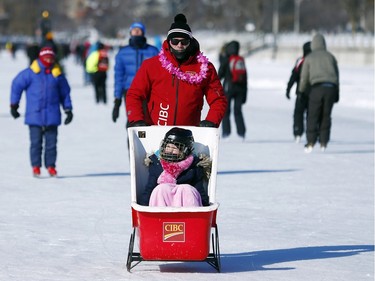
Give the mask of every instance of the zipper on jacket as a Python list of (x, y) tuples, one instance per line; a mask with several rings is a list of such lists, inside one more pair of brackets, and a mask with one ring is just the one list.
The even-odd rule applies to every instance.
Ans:
[[(141, 53), (140, 59), (140, 63), (141, 65), (144, 59), (144, 55), (145, 54)], [(138, 68), (137, 71), (140, 67), (140, 65), (138, 65)]]
[(47, 118), (48, 109), (47, 111), (48, 97), (47, 91), (48, 81), (48, 74), (45, 74), (45, 70), (44, 70), (42, 76), (43, 85), (42, 88), (42, 104), (41, 111), (42, 115), (41, 113), (42, 123), (42, 126), (46, 126), (47, 124), (48, 116)]
[(139, 67), (139, 50), (140, 49), (136, 48), (136, 73), (138, 71)]
[(174, 116), (173, 125), (176, 125), (177, 114), (178, 108), (178, 93), (179, 81), (180, 80), (176, 79), (176, 90), (175, 95), (176, 99), (175, 106), (175, 111)]

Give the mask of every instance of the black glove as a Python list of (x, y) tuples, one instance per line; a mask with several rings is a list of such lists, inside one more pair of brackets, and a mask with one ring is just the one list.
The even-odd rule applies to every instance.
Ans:
[(133, 122), (132, 122), (128, 124), (128, 127), (136, 127), (145, 126), (149, 126), (145, 121), (141, 120)]
[(18, 111), (19, 105), (17, 104), (12, 104), (11, 106), (10, 104), (11, 110), (11, 114), (14, 119), (18, 119), (16, 118), (20, 117), (20, 115)]
[(70, 124), (73, 118), (73, 114), (71, 110), (65, 110), (65, 112), (67, 116), (64, 122), (65, 125), (69, 124), (69, 122)]
[(201, 127), (212, 127), (216, 128), (217, 127), (216, 124), (215, 124), (212, 122), (206, 120), (202, 120), (199, 125)]
[(112, 113), (112, 118), (113, 122), (116, 122), (119, 116), (119, 111), (121, 103), (122, 100), (117, 98), (115, 98), (114, 103), (114, 107)]
[(290, 91), (288, 90), (287, 89), (286, 94), (287, 99), (290, 99)]

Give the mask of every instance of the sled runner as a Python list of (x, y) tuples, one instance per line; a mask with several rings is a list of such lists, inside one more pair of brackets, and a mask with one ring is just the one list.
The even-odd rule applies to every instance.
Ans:
[(195, 261), (206, 262), (220, 272), (220, 258), (218, 229), (216, 221), (217, 212), (219, 205), (215, 199), (219, 133), (217, 128), (207, 128), (184, 126), (179, 127), (191, 130), (195, 139), (194, 153), (198, 155), (202, 153), (210, 156), (212, 163), (211, 174), (206, 186), (209, 197), (210, 205), (203, 207), (154, 207), (139, 205), (137, 199), (139, 199), (148, 179), (148, 171), (144, 163), (146, 155), (157, 151), (164, 136), (171, 126), (151, 126), (149, 127), (133, 127), (128, 129), (130, 157), (131, 189), (132, 233), (130, 239), (126, 266), (129, 271), (143, 261)]

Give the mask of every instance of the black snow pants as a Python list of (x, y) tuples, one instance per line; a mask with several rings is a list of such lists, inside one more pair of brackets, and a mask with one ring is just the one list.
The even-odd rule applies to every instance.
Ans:
[(92, 82), (94, 86), (95, 94), (95, 99), (97, 103), (102, 102), (106, 104), (107, 103), (107, 99), (106, 86), (107, 73), (103, 71), (103, 72), (97, 71), (99, 72), (95, 72), (92, 76)]
[(232, 101), (234, 102), (234, 108), (233, 106), (234, 114), (234, 118), (238, 135), (241, 137), (245, 137), (246, 130), (242, 111), (242, 106), (244, 101), (244, 97), (242, 93), (236, 92), (235, 93), (227, 95), (228, 104), (224, 117), (222, 121), (222, 131), (223, 137), (228, 137), (231, 133), (231, 127), (230, 120)]
[(332, 110), (334, 103), (337, 101), (338, 93), (336, 85), (323, 83), (312, 87), (309, 96), (308, 106), (307, 127), (306, 135), (308, 143), (314, 145), (318, 140), (318, 136), (320, 144), (326, 146), (330, 139), (331, 121), (331, 116)]
[(307, 114), (308, 104), (308, 97), (306, 94), (302, 93), (298, 94), (295, 103), (295, 105), (293, 117), (293, 133), (295, 137), (298, 136), (302, 136), (304, 132), (305, 124), (305, 114)]

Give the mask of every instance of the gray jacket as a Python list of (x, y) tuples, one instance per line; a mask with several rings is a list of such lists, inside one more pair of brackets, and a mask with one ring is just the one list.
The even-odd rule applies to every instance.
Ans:
[(332, 83), (336, 85), (339, 90), (339, 72), (337, 62), (335, 57), (331, 53), (327, 51), (324, 37), (320, 34), (316, 34), (312, 39), (311, 46), (312, 52), (305, 58), (304, 63), (302, 69), (299, 87), (299, 92), (305, 92), (308, 86), (313, 86), (320, 83)]

